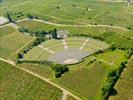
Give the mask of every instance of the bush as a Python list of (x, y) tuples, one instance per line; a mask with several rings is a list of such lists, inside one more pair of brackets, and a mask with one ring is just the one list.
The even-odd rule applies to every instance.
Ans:
[(69, 70), (66, 65), (57, 64), (52, 67), (53, 71), (55, 71), (55, 76), (56, 78), (61, 77), (61, 75), (68, 71), (69, 71)]
[(61, 77), (61, 73), (59, 72), (55, 72), (55, 77), (57, 78)]
[(32, 14), (27, 14), (27, 17), (30, 19), (34, 19), (34, 16), (30, 15)]
[(103, 85), (101, 89), (101, 94), (100, 99), (105, 100), (107, 99), (109, 95), (113, 88), (113, 87), (119, 78), (121, 74), (121, 73), (126, 66), (126, 62), (127, 64), (126, 60), (125, 62), (122, 62), (118, 68), (110, 68), (108, 69), (106, 75), (107, 73), (106, 77), (107, 76)]

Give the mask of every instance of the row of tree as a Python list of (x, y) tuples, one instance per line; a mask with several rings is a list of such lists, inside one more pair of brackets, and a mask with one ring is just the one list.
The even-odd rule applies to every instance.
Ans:
[(100, 94), (100, 100), (107, 100), (108, 97), (110, 93), (113, 89), (114, 86), (116, 82), (119, 78), (121, 74), (121, 73), (126, 66), (127, 62), (127, 61), (123, 62), (122, 62), (119, 67), (115, 68), (109, 68), (106, 73), (106, 77), (107, 76), (103, 85), (102, 86)]
[(40, 30), (41, 31), (33, 31), (27, 28), (23, 27), (22, 27), (18, 29), (21, 33), (30, 33), (28, 34), (33, 35), (37, 37), (45, 37), (46, 35), (50, 35), (54, 38), (57, 39), (57, 29), (55, 28), (52, 30), (46, 31), (48, 32), (44, 31)]
[(24, 56), (24, 55), (28, 53), (30, 49), (31, 49), (35, 46), (39, 45), (41, 42), (45, 41), (45, 38), (43, 37), (37, 37), (29, 46), (25, 47), (22, 51), (17, 54), (17, 62), (20, 62), (20, 58), (21, 60)]

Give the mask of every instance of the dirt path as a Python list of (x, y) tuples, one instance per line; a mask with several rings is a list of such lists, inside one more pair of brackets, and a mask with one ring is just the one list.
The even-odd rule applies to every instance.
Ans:
[[(18, 22), (27, 21), (31, 20), (43, 23), (56, 26), (65, 27), (103, 27), (112, 28), (119, 29), (127, 31), (128, 31), (130, 30), (122, 27), (116, 26), (104, 25), (100, 24), (102, 25), (93, 25), (85, 23), (84, 24), (86, 25), (75, 25), (61, 24), (55, 23), (43, 20), (39, 19), (30, 19), (26, 18), (21, 20), (15, 21)], [(19, 27), (17, 24), (13, 23), (10, 23), (0, 26), (0, 28), (4, 27), (8, 25), (14, 27), (16, 29), (20, 28)], [(80, 23), (82, 23), (81, 21)]]
[[(130, 30), (122, 27), (116, 26), (104, 25), (100, 24), (102, 25), (92, 25), (88, 24), (82, 25), (74, 25), (60, 24), (51, 22), (43, 20), (37, 19), (32, 19), (35, 21), (41, 22), (47, 24), (56, 26), (69, 27), (101, 27), (114, 28), (123, 30), (128, 31)], [(28, 18), (27, 20), (29, 20)], [(25, 20), (26, 20), (26, 19), (25, 18)], [(20, 22), (21, 22), (21, 21), (20, 20)], [(81, 23), (82, 23), (82, 22), (81, 21)]]
[(68, 93), (64, 92), (61, 100), (66, 100), (67, 96), (67, 94)]
[[(74, 97), (75, 99), (80, 100), (81, 100), (79, 97), (70, 92), (58, 85), (52, 82), (48, 79), (41, 76), (30, 71), (20, 67), (15, 64), (15, 62), (3, 59), (4, 58), (0, 58), (0, 60), (1, 60), (7, 63), (12, 65), (17, 68), (30, 74), (48, 83), (62, 90), (63, 91), (63, 95), (62, 98), (66, 98), (65, 96), (68, 94)], [(64, 100), (65, 99), (63, 99), (63, 100)]]

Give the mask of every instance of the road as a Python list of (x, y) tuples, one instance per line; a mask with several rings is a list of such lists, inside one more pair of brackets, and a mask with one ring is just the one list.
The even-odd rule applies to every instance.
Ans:
[[(16, 21), (16, 23), (24, 21), (31, 21), (29, 20), (34, 21), (40, 22), (45, 24), (57, 26), (64, 27), (103, 27), (110, 28), (119, 29), (127, 31), (131, 31), (128, 29), (123, 27), (115, 26), (105, 25), (101, 24), (97, 25), (93, 25), (85, 23), (83, 23), (85, 25), (76, 25), (64, 24), (60, 24), (47, 21), (39, 19), (30, 19), (26, 18)], [(4, 27), (8, 25), (14, 27), (16, 29), (20, 28), (19, 27), (17, 24), (13, 23), (7, 23), (9, 24), (1, 25), (0, 28)], [(79, 22), (81, 23), (83, 22)]]
[(30, 74), (48, 83), (62, 90), (63, 92), (62, 100), (64, 100), (68, 94), (74, 97), (75, 99), (80, 100), (82, 99), (80, 98), (67, 90), (60, 86), (50, 81), (50, 80), (39, 75), (30, 71), (20, 67), (15, 64), (15, 62), (11, 61), (1, 58), (0, 59), (1, 60), (7, 63), (12, 65), (17, 68)]
[[(104, 25), (100, 24), (102, 25), (93, 25), (85, 23), (84, 24), (86, 25), (74, 25), (64, 24), (60, 24), (47, 21), (39, 19), (33, 19), (31, 20), (35, 21), (40, 22), (51, 25), (65, 27), (101, 27), (114, 28), (123, 30), (128, 31), (130, 30), (122, 27), (116, 26)], [(23, 19), (16, 22), (20, 22), (25, 21), (28, 20), (26, 21), (30, 20), (32, 19), (28, 19), (26, 18), (27, 19)], [(81, 22), (80, 21), (80, 23), (81, 23)]]

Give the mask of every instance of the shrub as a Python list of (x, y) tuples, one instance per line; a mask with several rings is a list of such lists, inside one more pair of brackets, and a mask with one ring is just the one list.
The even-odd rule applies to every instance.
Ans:
[(30, 19), (34, 19), (34, 16), (30, 15), (32, 14), (27, 14), (27, 17)]
[(55, 72), (55, 77), (57, 78), (61, 77), (61, 73), (59, 72)]
[(70, 70), (68, 68), (66, 65), (59, 64), (55, 64), (57, 65), (52, 66), (53, 71), (55, 71), (55, 76), (56, 78), (61, 77), (61, 75)]
[(103, 85), (101, 89), (101, 94), (100, 99), (105, 100), (107, 99), (110, 93), (113, 89), (113, 87), (119, 78), (121, 74), (121, 73), (126, 66), (126, 62), (127, 64), (126, 60), (125, 62), (122, 62), (118, 68), (110, 68), (108, 69), (106, 75), (107, 73), (106, 77), (107, 76)]

